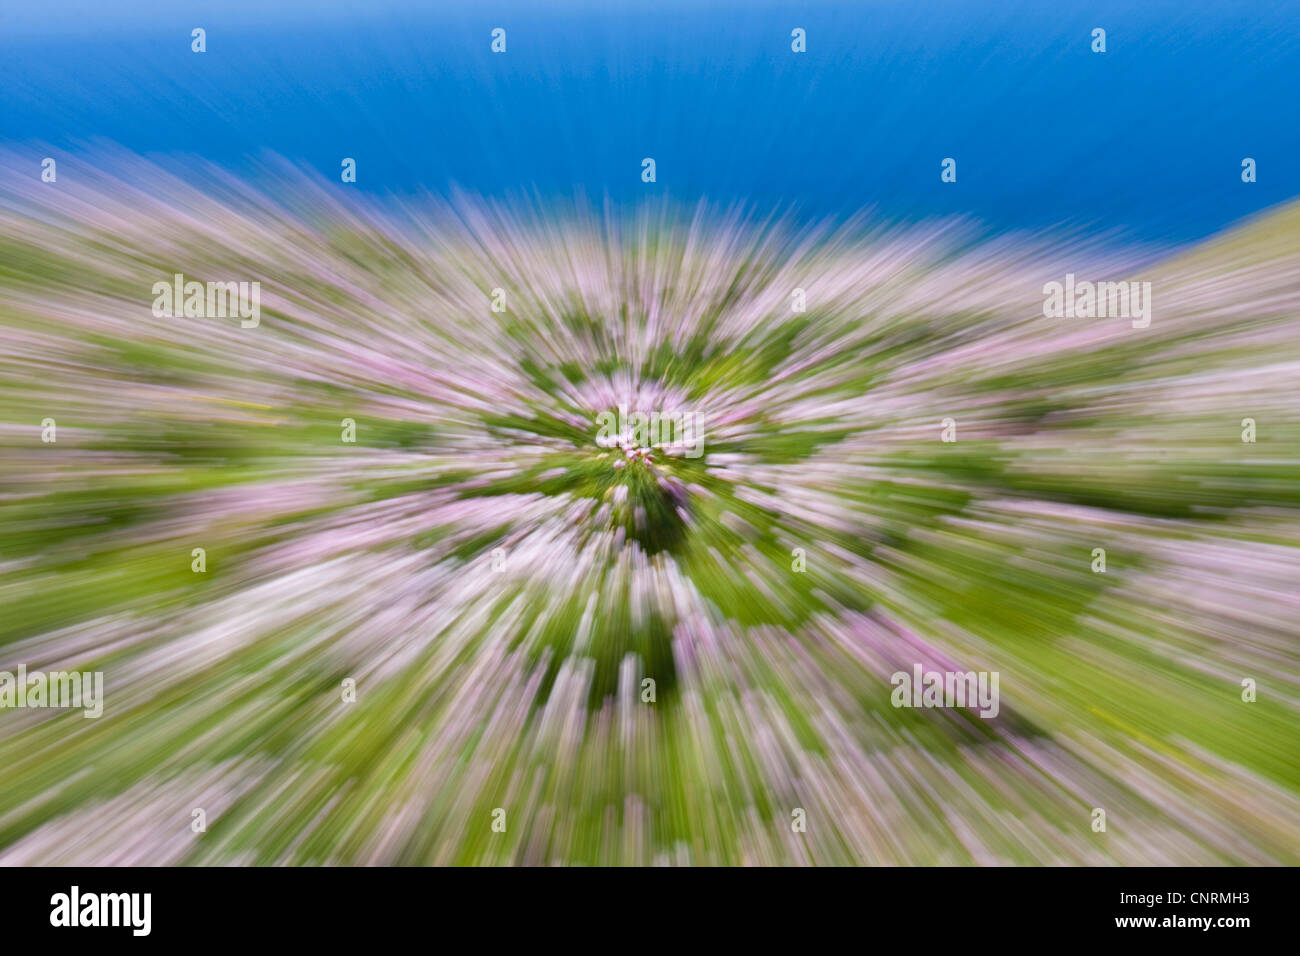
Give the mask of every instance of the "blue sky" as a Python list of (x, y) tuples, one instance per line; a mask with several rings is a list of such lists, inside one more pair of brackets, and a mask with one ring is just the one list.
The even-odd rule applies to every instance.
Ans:
[[(358, 190), (379, 194), (461, 187), (494, 195), (593, 196), (632, 202), (653, 189), (681, 199), (796, 206), (807, 216), (843, 216), (867, 205), (892, 218), (967, 215), (998, 231), (1068, 226), (1162, 243), (1187, 242), (1296, 195), (1300, 163), (1300, 3), (1251, 8), (1249, 18), (1206, 1), (1076, 4), (982, 0), (940, 2), (687, 4), (314, 2), (125, 3), (55, 0), (37, 5), (8, 5), (0, 29), (0, 142), (12, 148), (58, 147), (94, 159), (93, 143), (107, 141), (156, 156), (193, 155), (240, 170), (262, 151), (283, 154), (336, 180), (341, 157), (358, 159)], [(508, 53), (493, 56), (488, 32), (498, 25), (508, 30)], [(940, 183), (940, 160), (958, 159), (958, 183)], [(189, 30), (206, 28), (208, 53), (190, 53)], [(1257, 159), (1259, 182), (1240, 182), (1241, 159)], [(790, 30), (807, 30), (808, 53), (791, 53)], [(641, 159), (657, 161), (658, 183), (640, 182)], [(1090, 32), (1105, 27), (1109, 51), (1091, 53)]]

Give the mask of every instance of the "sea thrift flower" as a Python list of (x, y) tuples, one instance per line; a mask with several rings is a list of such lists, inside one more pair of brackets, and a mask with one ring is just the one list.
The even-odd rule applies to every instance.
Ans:
[[(1300, 406), (1300, 230), (1294, 208), (1202, 249), (1141, 268), (1126, 250), (977, 234), (952, 224), (887, 229), (858, 218), (838, 227), (655, 204), (619, 215), (550, 206), (534, 212), (470, 198), (412, 208), (371, 205), (278, 167), (261, 190), (106, 156), (38, 189), (29, 155), (0, 157), (0, 670), (104, 670), (104, 718), (0, 705), (0, 864), (145, 863), (1300, 864), (1300, 801), (1293, 765), (1300, 546), (1296, 411)], [(1151, 282), (1152, 323), (1044, 319), (1040, 289), (1068, 271)], [(261, 321), (150, 314), (151, 285), (177, 273), (261, 284)], [(708, 455), (593, 437), (592, 412), (617, 408), (708, 409)], [(891, 674), (999, 673), (998, 716), (891, 704)], [(221, 827), (196, 840), (184, 815), (200, 805)], [(508, 278), (510, 314), (491, 313), (483, 296)], [(1124, 823), (1101, 835), (1089, 826), (1094, 806)], [(495, 808), (508, 808), (509, 836), (488, 835)], [(807, 312), (791, 311), (791, 290), (807, 289)]]

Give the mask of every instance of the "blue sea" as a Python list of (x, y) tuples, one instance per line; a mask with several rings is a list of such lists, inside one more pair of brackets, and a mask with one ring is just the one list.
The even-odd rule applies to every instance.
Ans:
[[(21, 7), (10, 1), (0, 19), (0, 145), (14, 150), (64, 149), (93, 162), (98, 144), (111, 143), (158, 158), (196, 156), (241, 171), (266, 152), (281, 154), (337, 182), (342, 157), (357, 159), (357, 190), (383, 196), (463, 188), (493, 196), (586, 197), (629, 203), (650, 194), (796, 209), (800, 215), (843, 217), (866, 206), (893, 220), (965, 215), (997, 231), (1067, 227), (1172, 246), (1195, 240), (1300, 192), (1300, 2), (1253, 4), (1206, 0), (1076, 3), (1006, 0), (827, 3), (591, 3), (219, 2), (53, 0)], [(190, 52), (193, 27), (206, 30), (206, 53)], [(1257, 183), (1240, 181), (1244, 157), (1257, 161)], [(806, 30), (807, 53), (791, 52), (792, 29)], [(945, 157), (957, 160), (957, 182), (940, 182)], [(491, 32), (506, 29), (506, 53), (490, 52)], [(640, 180), (645, 157), (656, 159), (656, 183)], [(1106, 53), (1091, 51), (1096, 27), (1106, 29)]]

